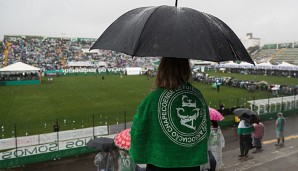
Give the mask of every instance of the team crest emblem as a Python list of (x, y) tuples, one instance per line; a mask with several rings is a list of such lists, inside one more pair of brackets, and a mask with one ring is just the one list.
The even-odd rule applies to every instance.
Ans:
[(208, 109), (200, 92), (196, 89), (190, 86), (184, 85), (176, 90), (166, 90), (160, 97), (158, 105), (158, 112), (159, 122), (163, 131), (168, 137), (172, 141), (177, 144), (183, 146), (190, 147), (196, 144), (202, 140), (207, 137), (207, 129), (206, 108)]

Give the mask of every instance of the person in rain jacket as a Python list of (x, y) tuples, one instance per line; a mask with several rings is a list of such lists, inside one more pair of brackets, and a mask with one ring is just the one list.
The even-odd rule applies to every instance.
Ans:
[(207, 163), (208, 159), (208, 140), (210, 133), (210, 123), (209, 108), (200, 91), (190, 84), (191, 74), (190, 64), (188, 59), (164, 57), (161, 60), (155, 80), (156, 89), (145, 97), (137, 109), (137, 113), (134, 117), (131, 129), (131, 144), (129, 152), (134, 162), (138, 164), (147, 164), (146, 170), (200, 170), (200, 165)]
[(276, 124), (276, 132), (277, 140), (277, 144), (274, 145), (277, 146), (283, 147), (284, 145), (284, 132), (285, 118), (284, 118), (282, 113), (280, 111), (277, 115), (278, 119), (277, 117)]
[(215, 121), (211, 120), (212, 125), (211, 128), (209, 140), (209, 149), (213, 155), (217, 163), (216, 168), (219, 169), (221, 168), (223, 164), (222, 157), (222, 150), (225, 146), (225, 142), (224, 137), (219, 126), (217, 121)]
[(224, 148), (225, 144), (224, 136), (223, 135), (217, 121), (211, 120), (211, 129), (209, 138), (208, 142), (208, 146), (209, 162), (206, 164), (202, 166), (201, 171), (206, 171), (204, 170), (212, 171), (219, 170), (222, 166), (223, 165), (222, 158), (222, 148)]

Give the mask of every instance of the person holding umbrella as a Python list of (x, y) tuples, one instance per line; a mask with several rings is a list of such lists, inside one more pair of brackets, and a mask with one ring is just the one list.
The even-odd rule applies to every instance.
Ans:
[(239, 157), (247, 157), (249, 151), (252, 145), (252, 141), (251, 134), (253, 132), (253, 128), (250, 123), (250, 115), (246, 114), (248, 113), (244, 113), (240, 116), (240, 120), (237, 131), (238, 134), (240, 139), (239, 144), (240, 142), (240, 153)]
[(208, 162), (208, 138), (210, 134), (210, 119), (208, 106), (200, 91), (189, 83), (191, 78), (191, 71), (188, 59), (163, 57), (160, 63), (156, 77), (155, 82), (156, 89), (146, 96), (138, 107), (136, 115), (134, 117), (131, 129), (131, 142), (129, 152), (134, 162), (140, 164), (147, 164), (146, 170), (200, 170), (200, 166)]
[(114, 141), (115, 146), (118, 148), (119, 155), (119, 159), (118, 162), (119, 167), (118, 171), (137, 171), (146, 170), (137, 165), (133, 162), (129, 153), (131, 139), (130, 132), (130, 128), (129, 128), (122, 131), (115, 136)]
[[(247, 51), (235, 33), (230, 29), (228, 25), (216, 17), (187, 7), (181, 7), (177, 8), (177, 0), (174, 6), (168, 6), (142, 7), (131, 10), (122, 15), (111, 24), (97, 40), (90, 49), (100, 49), (111, 50), (127, 54), (133, 57), (162, 57), (159, 67), (155, 82), (156, 89), (148, 95), (145, 98), (138, 107), (137, 112), (134, 118), (131, 130), (131, 147), (129, 151), (135, 163), (140, 163), (147, 164), (147, 170), (165, 170), (169, 169), (188, 170), (198, 170), (201, 164), (207, 163), (207, 149), (208, 137), (210, 133), (210, 121), (208, 107), (200, 91), (189, 83), (191, 76), (191, 70), (189, 64), (189, 59), (204, 60), (217, 62), (234, 60), (254, 63)], [(176, 27), (168, 27), (172, 25)]]

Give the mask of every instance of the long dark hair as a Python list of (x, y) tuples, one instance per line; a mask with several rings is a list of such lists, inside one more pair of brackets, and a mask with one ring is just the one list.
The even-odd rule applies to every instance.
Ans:
[(180, 85), (190, 81), (191, 75), (191, 71), (189, 61), (188, 59), (180, 58), (175, 58), (163, 57), (161, 60), (155, 81), (155, 86), (170, 89), (174, 89), (178, 87)]

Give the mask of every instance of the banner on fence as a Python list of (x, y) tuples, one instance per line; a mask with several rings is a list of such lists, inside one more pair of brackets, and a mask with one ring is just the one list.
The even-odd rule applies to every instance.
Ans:
[(125, 71), (125, 68), (96, 68), (98, 69), (94, 68), (89, 68), (91, 69), (83, 68), (77, 68), (75, 69), (64, 69), (62, 70), (64, 74), (65, 73), (104, 73), (109, 72), (113, 73), (114, 71), (114, 73), (123, 72)]
[(97, 126), (99, 127), (95, 127), (81, 129), (63, 131), (44, 134), (43, 134), (21, 137), (14, 138), (0, 139), (0, 150), (13, 149), (11, 148), (31, 146), (42, 144), (52, 143), (62, 141), (77, 139), (88, 137), (98, 136), (103, 135), (107, 135), (108, 133), (108, 127), (106, 126)]
[(3, 152), (0, 152), (0, 161), (3, 160), (11, 159), (21, 157), (25, 157), (29, 156), (34, 155), (45, 153), (53, 152), (61, 150), (65, 150), (75, 148), (86, 146), (87, 142), (93, 137), (86, 137), (88, 138), (84, 138), (72, 140), (62, 141), (50, 143), (39, 145), (31, 146), (27, 147), (23, 147)]

